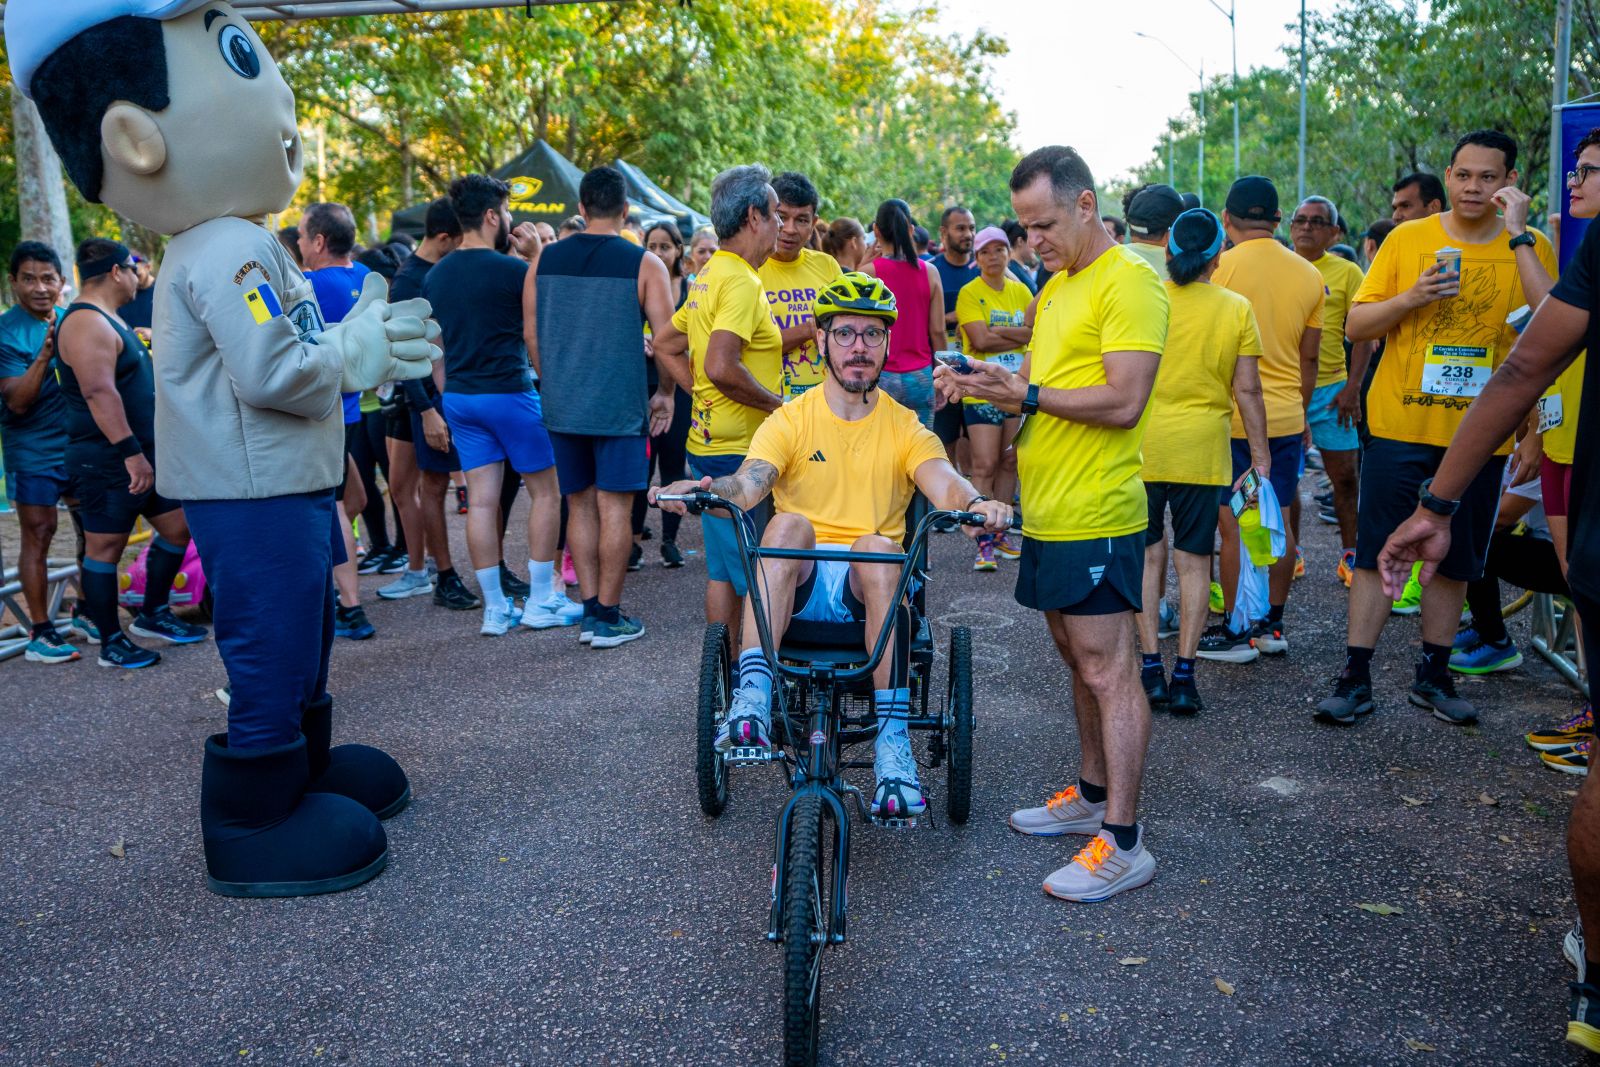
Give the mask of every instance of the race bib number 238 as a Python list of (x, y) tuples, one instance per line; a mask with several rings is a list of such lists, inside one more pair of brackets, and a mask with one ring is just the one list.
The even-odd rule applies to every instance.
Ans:
[(1493, 348), (1481, 346), (1430, 344), (1426, 350), (1420, 391), (1431, 395), (1451, 397), (1477, 397), (1493, 374)]

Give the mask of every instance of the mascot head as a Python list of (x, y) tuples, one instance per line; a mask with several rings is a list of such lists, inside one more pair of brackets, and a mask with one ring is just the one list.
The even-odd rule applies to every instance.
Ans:
[(88, 201), (105, 203), (134, 222), (161, 233), (174, 234), (220, 216), (259, 217), (286, 209), (303, 177), (303, 162), (293, 94), (252, 26), (226, 3), (200, 0), (9, 0), (5, 8), (5, 35), (14, 78), (22, 91), (33, 99), (68, 174)]

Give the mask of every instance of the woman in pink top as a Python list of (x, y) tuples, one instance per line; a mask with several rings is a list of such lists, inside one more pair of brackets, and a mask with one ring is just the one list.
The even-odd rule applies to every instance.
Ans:
[[(880, 205), (873, 225), (877, 250), (889, 253), (861, 266), (860, 270), (883, 281), (895, 296), (899, 314), (890, 332), (889, 354), (879, 383), (884, 392), (915, 412), (924, 426), (931, 428), (936, 404), (932, 374), (933, 352), (943, 347), (945, 335), (943, 290), (937, 269), (918, 258), (912, 239), (913, 225), (907, 204), (895, 198)], [(943, 396), (939, 396), (936, 406), (943, 406)]]

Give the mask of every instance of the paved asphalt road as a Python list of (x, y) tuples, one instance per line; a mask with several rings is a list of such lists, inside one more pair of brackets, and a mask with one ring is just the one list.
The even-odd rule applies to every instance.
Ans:
[[(650, 544), (647, 569), (629, 578), (627, 604), (651, 629), (645, 640), (609, 653), (581, 649), (573, 631), (479, 638), (475, 618), (417, 601), (371, 605), (377, 639), (335, 649), (336, 739), (380, 743), (409, 770), (416, 802), (388, 825), (392, 862), (379, 880), (346, 894), (290, 901), (231, 901), (205, 891), (196, 819), (202, 737), (225, 726), (213, 646), (174, 650), (157, 669), (121, 675), (86, 662), (55, 669), (8, 660), (0, 674), (0, 1064), (769, 1064), (780, 1057), (779, 952), (764, 939), (773, 818), (784, 796), (772, 771), (739, 773), (724, 817), (703, 818), (694, 799), (692, 718), (703, 565), (663, 571)], [(1075, 743), (1065, 675), (1038, 620), (1011, 600), (1012, 573), (973, 575), (964, 538), (939, 536), (931, 601), (942, 635), (955, 622), (977, 630), (978, 734), (973, 821), (896, 833), (864, 826), (854, 838), (851, 942), (825, 957), (824, 1062), (869, 1065), (1068, 1063), (1210, 1064), (1581, 1063), (1583, 1055), (1562, 1042), (1568, 971), (1559, 946), (1573, 915), (1562, 839), (1575, 780), (1540, 768), (1519, 734), (1567, 713), (1573, 696), (1542, 662), (1464, 688), (1485, 710), (1479, 729), (1451, 729), (1403, 702), (1418, 631), (1414, 619), (1392, 622), (1377, 664), (1380, 711), (1348, 732), (1313, 725), (1308, 712), (1341, 662), (1344, 614), (1330, 529), (1311, 521), (1310, 569), (1289, 603), (1291, 654), (1244, 667), (1201, 664), (1206, 711), (1192, 722), (1157, 717), (1141, 815), (1160, 868), (1152, 886), (1096, 906), (1047, 899), (1039, 883), (1075, 846), (1012, 834), (1004, 817), (1073, 780)], [(1385, 918), (1357, 908), (1364, 902), (1401, 909)], [(939, 805), (943, 771), (926, 781)], [(12, 555), (15, 525), (0, 524)]]

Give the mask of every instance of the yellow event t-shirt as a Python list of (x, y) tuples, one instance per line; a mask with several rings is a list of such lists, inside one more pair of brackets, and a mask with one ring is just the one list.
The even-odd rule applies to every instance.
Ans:
[[(1388, 335), (1386, 347), (1368, 394), (1368, 423), (1374, 436), (1413, 443), (1448, 446), (1463, 415), (1495, 369), (1504, 361), (1517, 336), (1507, 317), (1527, 302), (1508, 238), (1503, 232), (1487, 243), (1473, 244), (1450, 237), (1438, 215), (1403, 223), (1390, 233), (1374, 260), (1354, 303), (1387, 301), (1411, 288), (1423, 271), (1435, 263), (1437, 250), (1448, 246), (1462, 250), (1461, 292), (1407, 314)], [(1543, 234), (1529, 228), (1535, 239), (1535, 253), (1552, 277), (1558, 273), (1553, 247)], [(1498, 452), (1509, 451), (1509, 441)]]
[[(1026, 536), (1041, 541), (1085, 540), (1134, 533), (1147, 528), (1147, 505), (1141, 477), (1141, 443), (1150, 408), (1134, 429), (1093, 426), (1039, 413), (1029, 417), (1019, 435), (1017, 449)], [(1031, 347), (1030, 380), (1044, 388), (1069, 389), (1106, 385), (1104, 354), (1129, 351), (1162, 353), (1168, 333), (1168, 297), (1161, 281), (1147, 263), (1124, 246), (1114, 246), (1081, 271), (1053, 275), (1039, 295)]]
[[(772, 317), (780, 330), (813, 322), (812, 309), (818, 293), (842, 274), (837, 261), (823, 252), (802, 248), (797, 258), (786, 263), (770, 256), (758, 272), (764, 288)], [(808, 339), (802, 346), (783, 354), (781, 395), (787, 400), (821, 384), (825, 373), (816, 341)]]
[[(965, 284), (957, 295), (955, 311), (962, 340), (962, 351), (972, 358), (997, 362), (1014, 373), (1021, 369), (1025, 353), (1022, 347), (999, 353), (981, 353), (976, 351), (965, 327), (972, 323), (981, 323), (991, 327), (1024, 325), (1025, 313), (1034, 296), (1026, 287), (1007, 272), (1001, 290), (997, 292), (981, 275)], [(967, 397), (966, 404), (980, 404), (979, 400)]]
[[(1323, 327), (1323, 276), (1314, 266), (1269, 236), (1246, 240), (1222, 254), (1212, 282), (1246, 296), (1256, 314), (1262, 345), (1260, 369), (1270, 438), (1302, 433), (1306, 424), (1298, 343), (1305, 329)], [(1243, 423), (1235, 409), (1230, 434), (1237, 439), (1245, 438)]]
[(1167, 259), (1167, 249), (1165, 244), (1151, 244), (1132, 240), (1126, 247), (1146, 261), (1156, 272), (1163, 281), (1169, 279), (1169, 269)]
[(1581, 352), (1572, 363), (1557, 379), (1551, 388), (1539, 402), (1539, 428), (1543, 434), (1542, 449), (1546, 457), (1559, 463), (1570, 465), (1574, 460), (1579, 407), (1581, 398), (1586, 352)]
[(1321, 274), (1324, 282), (1325, 304), (1316, 386), (1320, 387), (1349, 380), (1344, 347), (1345, 325), (1349, 308), (1364, 279), (1363, 273), (1357, 265), (1337, 255), (1325, 253), (1313, 264)]
[(746, 460), (763, 460), (775, 466), (780, 474), (773, 491), (776, 512), (802, 515), (812, 522), (819, 545), (852, 545), (858, 538), (876, 532), (899, 543), (905, 535), (905, 516), (915, 490), (914, 473), (925, 461), (945, 459), (945, 448), (936, 435), (922, 425), (916, 414), (880, 390), (876, 406), (862, 419), (848, 422), (831, 411), (823, 389), (813, 389), (773, 412), (756, 432)]
[(688, 452), (695, 455), (745, 455), (755, 431), (768, 413), (739, 403), (725, 396), (705, 374), (704, 359), (711, 334), (723, 330), (737, 335), (742, 343), (741, 358), (746, 368), (761, 385), (777, 394), (782, 382), (782, 338), (769, 311), (760, 277), (741, 256), (720, 249), (692, 284), (685, 302), (673, 316), (674, 327), (688, 335), (693, 378)]
[(1216, 285), (1198, 281), (1182, 286), (1166, 282), (1170, 311), (1168, 341), (1146, 414), (1154, 428), (1144, 437), (1142, 481), (1221, 486), (1231, 483), (1230, 417), (1233, 409), (1232, 384), (1236, 362), (1242, 358), (1259, 358), (1263, 348), (1251, 303), (1240, 295)]

